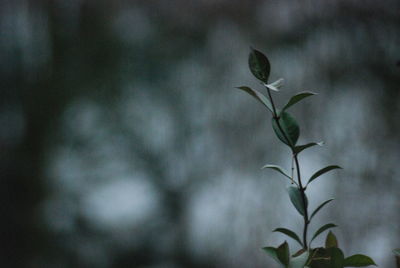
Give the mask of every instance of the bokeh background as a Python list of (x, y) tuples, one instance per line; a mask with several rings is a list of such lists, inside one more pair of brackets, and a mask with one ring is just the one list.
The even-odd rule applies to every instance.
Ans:
[[(309, 187), (310, 209), (332, 196), (337, 199), (316, 217), (310, 231), (329, 221), (339, 225), (335, 232), (346, 254), (367, 253), (382, 267), (394, 267), (393, 249), (400, 246), (400, 152), (400, 26), (400, 2), (395, 0), (375, 1), (331, 0), (327, 1), (152, 0), (128, 1), (51, 0), (47, 1), (3, 0), (0, 4), (0, 149), (1, 267), (276, 267), (260, 248), (266, 245), (278, 245), (287, 237), (270, 232), (279, 225), (301, 232), (302, 220), (290, 203), (285, 190), (286, 182), (272, 171), (259, 170), (267, 162), (290, 168), (290, 151), (277, 140), (271, 129), (269, 115), (262, 105), (234, 87), (244, 85), (263, 90), (246, 66), (250, 45), (268, 54), (272, 65), (271, 80), (285, 78), (285, 88), (274, 96), (280, 106), (295, 92), (309, 90), (320, 93), (291, 109), (301, 127), (300, 143), (324, 140), (325, 147), (309, 149), (300, 156), (304, 178), (325, 165), (338, 164), (345, 169), (329, 173)], [(290, 241), (292, 251), (297, 246)], [(314, 245), (322, 243), (322, 236)]]

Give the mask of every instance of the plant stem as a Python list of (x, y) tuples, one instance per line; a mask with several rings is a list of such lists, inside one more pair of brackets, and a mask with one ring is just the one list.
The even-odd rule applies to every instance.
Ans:
[(270, 90), (267, 86), (266, 88), (267, 88), (268, 95), (272, 105), (273, 111), (273, 115), (274, 119), (278, 118), (279, 119), (277, 116), (276, 108), (274, 104), (272, 96), (270, 92)]
[(303, 204), (304, 210), (304, 220), (303, 239), (303, 246), (306, 251), (308, 249), (307, 238), (307, 234), (309, 222), (307, 205), (306, 200), (305, 189), (307, 188), (303, 187), (301, 179), (300, 167), (297, 153), (293, 153), (295, 154), (293, 155), (295, 160), (297, 173), (298, 179), (299, 191), (300, 189)]
[(308, 228), (309, 222), (307, 204), (305, 192), (306, 188), (304, 187), (303, 187), (301, 179), (300, 167), (297, 154), (294, 150), (294, 145), (292, 145), (292, 143), (286, 135), (286, 134), (283, 130), (280, 124), (278, 115), (277, 114), (275, 105), (269, 88), (267, 88), (268, 96), (271, 102), (273, 110), (273, 118), (276, 122), (279, 129), (290, 146), (292, 150), (294, 161), (295, 161), (298, 180), (298, 187), (300, 191), (302, 199), (304, 211), (304, 215), (303, 242), (303, 249), (308, 250), (307, 237)]
[(294, 177), (294, 156), (292, 156), (291, 167), (291, 177), (293, 181), (294, 179), (293, 180)]

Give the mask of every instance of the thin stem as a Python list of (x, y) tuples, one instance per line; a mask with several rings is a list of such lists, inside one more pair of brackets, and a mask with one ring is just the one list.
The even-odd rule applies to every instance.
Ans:
[(294, 180), (294, 156), (292, 156), (291, 171), (291, 176), (293, 182)]
[[(294, 150), (292, 143), (289, 139), (286, 134), (283, 130), (280, 124), (278, 115), (277, 114), (275, 105), (269, 88), (267, 88), (268, 96), (271, 102), (273, 110), (273, 119), (275, 120), (280, 131), (283, 135), (285, 139), (290, 146), (292, 150), (293, 156), (296, 166), (298, 181), (297, 185), (300, 191), (302, 199), (304, 211), (304, 218), (303, 239), (303, 247), (306, 251), (308, 248), (307, 239), (307, 235), (309, 222), (307, 204), (305, 192), (306, 187), (303, 187), (301, 179), (300, 167), (297, 154)], [(292, 161), (292, 179), (293, 177), (293, 159)]]
[(309, 222), (307, 204), (305, 192), (306, 187), (303, 187), (301, 179), (300, 167), (297, 154), (295, 152), (294, 154), (294, 158), (295, 160), (297, 173), (298, 179), (299, 191), (300, 189), (303, 204), (304, 210), (304, 220), (303, 239), (303, 245), (305, 250), (309, 249), (308, 248), (307, 239), (307, 234)]
[[(278, 115), (277, 114), (276, 110), (272, 96), (270, 92), (270, 90), (267, 86), (267, 90), (270, 102), (271, 102), (273, 110), (273, 119), (275, 120), (280, 131), (283, 135), (288, 144), (288, 145), (292, 147), (291, 145), (292, 143), (286, 135), (286, 134), (283, 130), (280, 124)], [(293, 152), (293, 147), (292, 150)]]
[(276, 118), (277, 118), (276, 108), (274, 104), (272, 96), (270, 92), (270, 90), (267, 86), (266, 88), (267, 88), (268, 95), (272, 105), (273, 111), (273, 117)]
[(285, 139), (286, 140), (288, 145), (292, 148), (292, 150), (293, 152), (292, 143), (283, 130), (280, 124), (279, 120), (279, 116), (277, 115), (276, 108), (274, 104), (274, 102), (272, 96), (268, 87), (266, 87), (267, 89), (268, 94), (270, 102), (271, 102), (273, 110), (273, 119), (275, 120), (280, 131), (283, 135)]

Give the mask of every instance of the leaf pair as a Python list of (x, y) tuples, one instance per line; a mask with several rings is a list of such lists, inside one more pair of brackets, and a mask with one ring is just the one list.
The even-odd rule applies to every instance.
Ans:
[[(315, 93), (305, 92), (304, 93), (300, 93), (292, 97), (289, 101), (284, 107), (279, 114), (278, 119), (274, 118), (272, 120), (272, 125), (275, 132), (279, 139), (284, 143), (292, 148), (295, 148), (300, 132), (298, 124), (294, 118), (287, 112), (285, 110), (307, 96), (311, 96)], [(274, 115), (274, 110), (272, 105), (269, 99), (261, 93), (246, 86), (242, 86), (237, 88), (246, 92), (252, 96), (256, 99), (262, 104)], [(322, 145), (319, 143), (311, 143), (297, 147), (295, 150), (298, 153), (303, 150), (309, 147), (316, 145)]]
[[(262, 104), (272, 112), (273, 112), (272, 104), (271, 104), (270, 100), (263, 95), (263, 94), (258, 91), (246, 86), (239, 86), (241, 87), (236, 87), (246, 92), (255, 98)], [(281, 111), (283, 111), (282, 112), (286, 110), (290, 107), (304, 98), (310, 96), (314, 95), (317, 93), (307, 92), (301, 92), (291, 97), (291, 98)], [(283, 79), (279, 79), (273, 83), (264, 85), (268, 88), (272, 89), (277, 90), (277, 88), (281, 86), (276, 84), (280, 84)]]
[[(322, 175), (332, 170), (337, 169), (343, 169), (339, 166), (335, 165), (330, 165), (319, 170), (312, 175), (308, 181), (306, 185), (306, 187), (313, 181)], [(290, 176), (288, 174), (283, 168), (277, 165), (275, 165), (267, 164), (262, 167), (262, 169), (267, 168), (273, 169), (273, 170), (277, 171), (292, 181), (293, 181), (293, 178)]]
[[(278, 228), (273, 231), (274, 232), (279, 232), (284, 234), (293, 239), (297, 242), (303, 247), (304, 247), (304, 245), (297, 234), (293, 231), (289, 229), (285, 228)], [(322, 233), (327, 230), (331, 228), (338, 227), (334, 224), (330, 223), (324, 225), (317, 230), (313, 236), (310, 242), (310, 243)], [(326, 245), (329, 244), (329, 247), (333, 247), (333, 246), (337, 247), (337, 241), (332, 232), (329, 232), (328, 236), (327, 237)]]

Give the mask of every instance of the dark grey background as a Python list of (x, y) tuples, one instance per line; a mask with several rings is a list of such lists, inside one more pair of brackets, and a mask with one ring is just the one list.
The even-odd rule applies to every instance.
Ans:
[[(1, 267), (274, 267), (271, 261), (259, 248), (266, 245), (277, 245), (287, 238), (270, 231), (279, 226), (288, 227), (301, 232), (302, 220), (290, 203), (285, 191), (285, 181), (272, 171), (259, 170), (267, 162), (290, 168), (290, 152), (272, 133), (268, 111), (234, 86), (248, 85), (261, 90), (260, 85), (247, 69), (248, 46), (253, 46), (268, 55), (272, 64), (271, 79), (285, 78), (285, 88), (274, 96), (280, 106), (295, 92), (309, 90), (320, 93), (291, 109), (301, 126), (300, 143), (324, 140), (325, 147), (311, 149), (301, 155), (302, 174), (306, 177), (325, 165), (338, 164), (345, 169), (329, 173), (309, 187), (310, 208), (331, 197), (337, 198), (315, 219), (310, 231), (329, 221), (340, 225), (335, 231), (346, 254), (362, 253), (371, 255), (381, 267), (394, 267), (392, 249), (400, 246), (399, 147), (400, 18), (398, 1), (241, 1), (237, 0), (165, 1), (36, 1), (0, 1), (0, 67), (1, 87), (0, 110)], [(292, 252), (298, 247), (290, 241)], [(322, 236), (314, 245), (322, 244)]]

